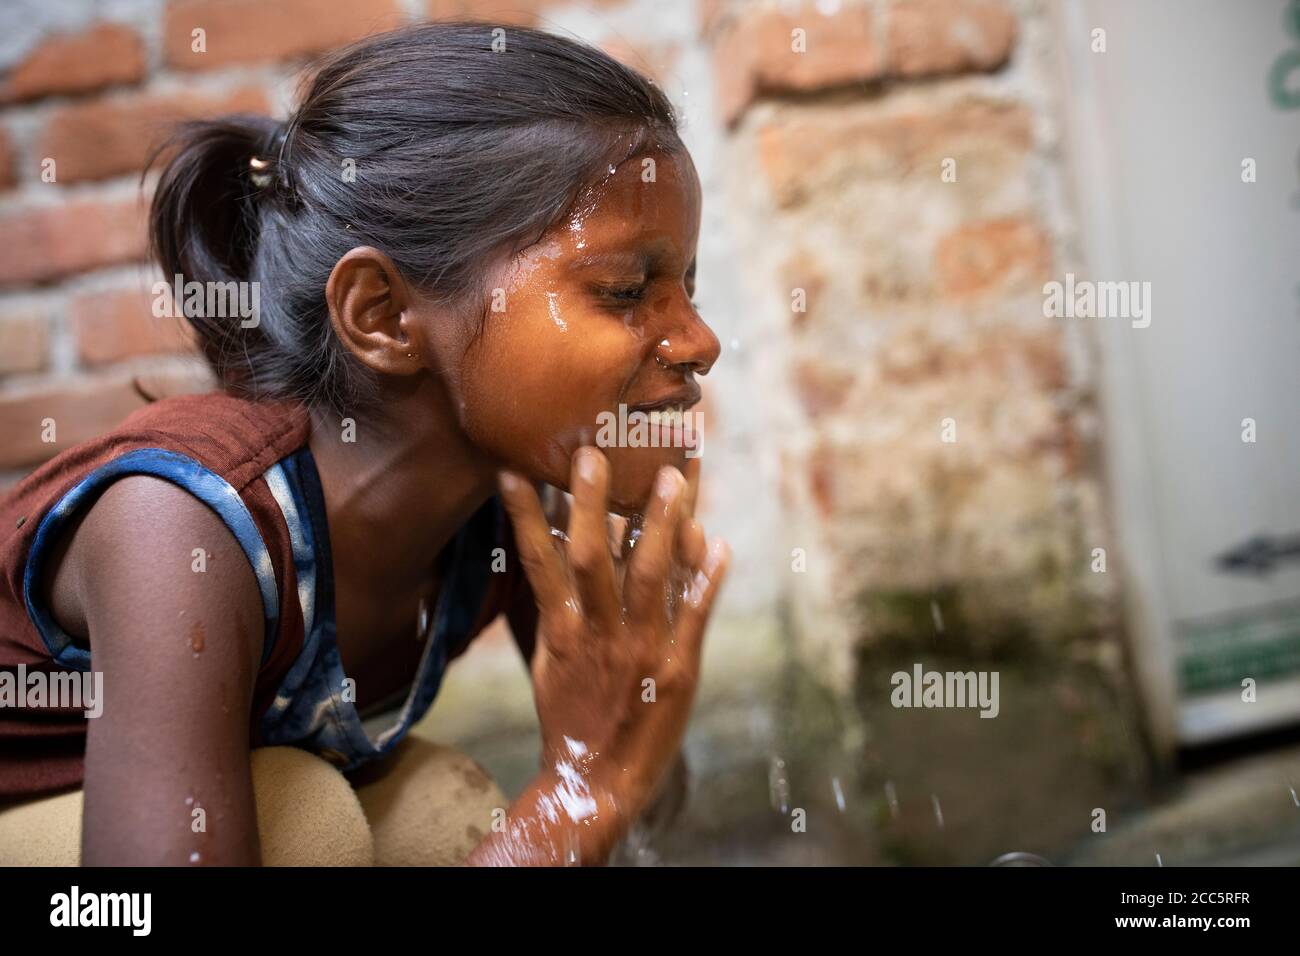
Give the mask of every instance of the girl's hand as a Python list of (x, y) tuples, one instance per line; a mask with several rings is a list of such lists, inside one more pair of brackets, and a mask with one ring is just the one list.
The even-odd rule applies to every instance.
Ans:
[(718, 538), (706, 547), (703, 529), (692, 517), (699, 459), (689, 460), (690, 482), (673, 467), (661, 469), (646, 507), (644, 524), (612, 544), (607, 508), (609, 465), (600, 451), (586, 446), (574, 453), (570, 486), (574, 500), (565, 537), (552, 533), (533, 486), (516, 473), (502, 472), (501, 490), (512, 521), (519, 552), (539, 609), (538, 642), (532, 661), (532, 677), (543, 739), (543, 764), (581, 777), (587, 786), (612, 796), (625, 822), (636, 818), (678, 752), (698, 682), (702, 640), (709, 615), (728, 564), (728, 546)]

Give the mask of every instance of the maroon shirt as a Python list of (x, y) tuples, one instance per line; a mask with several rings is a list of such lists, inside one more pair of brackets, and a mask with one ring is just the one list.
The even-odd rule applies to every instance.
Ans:
[[(250, 746), (259, 746), (257, 726), (303, 646), (303, 624), (288, 525), (263, 473), (308, 443), (311, 416), (300, 403), (252, 401), (221, 392), (166, 397), (136, 411), (110, 432), (61, 452), (13, 487), (0, 501), (0, 670), (14, 671), (21, 663), (27, 672), (66, 673), (70, 668), (68, 655), (86, 654), (82, 648), (51, 646), (50, 627), (37, 628), (33, 613), (53, 620), (43, 600), (39, 561), (29, 570), (29, 555), (46, 516), (60, 520), (48, 522), (39, 551), (44, 554), (52, 532), (73, 514), (88, 508), (102, 488), (63, 500), (90, 473), (141, 449), (158, 449), (183, 455), (208, 471), (203, 478), (230, 499), (218, 504), (239, 512), (248, 538), (254, 525), (269, 555), (279, 612), (268, 638), (269, 649), (256, 675), (250, 719)], [(0, 797), (34, 795), (81, 784), (87, 721), (81, 709), (0, 707)], [(470, 632), (471, 639), (521, 595), (522, 576), (512, 553), (506, 574), (493, 575), (489, 593)], [(465, 650), (464, 644), (451, 650), (451, 657)], [(137, 472), (125, 465), (118, 476)], [(272, 575), (262, 575), (268, 588)]]

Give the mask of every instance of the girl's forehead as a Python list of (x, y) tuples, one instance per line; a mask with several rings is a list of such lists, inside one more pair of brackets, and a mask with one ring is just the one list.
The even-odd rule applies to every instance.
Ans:
[(701, 195), (699, 180), (690, 158), (683, 153), (656, 150), (628, 158), (600, 179), (585, 187), (563, 229), (567, 245), (576, 250), (618, 242), (624, 244), (635, 241), (639, 237), (659, 242), (670, 239), (693, 245), (699, 226)]

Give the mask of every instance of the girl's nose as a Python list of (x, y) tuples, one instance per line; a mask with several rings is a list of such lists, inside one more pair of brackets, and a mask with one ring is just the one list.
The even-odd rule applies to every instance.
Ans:
[(656, 360), (667, 367), (681, 367), (699, 375), (706, 375), (720, 355), (720, 343), (717, 337), (694, 309), (689, 305), (688, 314), (683, 320), (665, 329), (656, 346)]

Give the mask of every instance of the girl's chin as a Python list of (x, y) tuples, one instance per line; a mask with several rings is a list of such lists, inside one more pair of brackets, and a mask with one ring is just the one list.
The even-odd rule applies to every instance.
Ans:
[(646, 448), (642, 449), (620, 449), (610, 456), (611, 474), (610, 510), (626, 517), (643, 513), (653, 489), (655, 479), (661, 467), (672, 466), (683, 472), (687, 459), (686, 450), (681, 448)]

